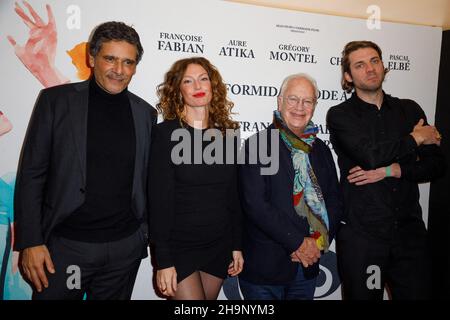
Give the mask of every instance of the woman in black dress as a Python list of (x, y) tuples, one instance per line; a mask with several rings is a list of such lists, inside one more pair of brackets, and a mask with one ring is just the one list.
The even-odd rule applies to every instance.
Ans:
[[(231, 120), (230, 115), (233, 103), (226, 99), (227, 90), (218, 71), (207, 59), (200, 57), (177, 60), (166, 74), (163, 83), (158, 86), (158, 94), (160, 101), (156, 108), (163, 114), (164, 121), (156, 126), (153, 131), (149, 186), (150, 200), (150, 237), (154, 248), (157, 273), (156, 283), (161, 293), (173, 299), (207, 300), (216, 299), (227, 275), (234, 276), (240, 273), (243, 267), (243, 259), (241, 249), (241, 211), (237, 188), (237, 173), (236, 154), (230, 155), (230, 149), (235, 153), (238, 140), (231, 132), (238, 129), (238, 123)], [(231, 142), (232, 148), (225, 148)]]

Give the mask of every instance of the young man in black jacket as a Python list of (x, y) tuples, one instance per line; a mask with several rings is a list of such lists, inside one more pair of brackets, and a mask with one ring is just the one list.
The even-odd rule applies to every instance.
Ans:
[(426, 231), (419, 202), (418, 183), (430, 181), (443, 173), (445, 163), (439, 147), (441, 136), (434, 126), (428, 125), (425, 114), (418, 104), (411, 100), (394, 98), (382, 91), (382, 83), (388, 70), (384, 68), (381, 49), (375, 43), (368, 41), (352, 41), (344, 47), (342, 63), (342, 88), (348, 92), (354, 91), (350, 99), (329, 109), (327, 119), (331, 141), (338, 156), (344, 198), (345, 222), (337, 236), (338, 265), (343, 286), (344, 299), (382, 299), (386, 282), (393, 299), (429, 299), (429, 258), (426, 247)]

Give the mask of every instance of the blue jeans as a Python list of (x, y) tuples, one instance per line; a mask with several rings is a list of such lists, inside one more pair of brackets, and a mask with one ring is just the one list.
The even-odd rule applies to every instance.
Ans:
[(302, 265), (300, 263), (299, 266), (298, 271), (295, 279), (288, 285), (260, 285), (249, 282), (239, 278), (239, 282), (240, 288), (245, 300), (313, 300), (316, 286), (317, 276), (311, 279), (307, 279), (304, 277)]

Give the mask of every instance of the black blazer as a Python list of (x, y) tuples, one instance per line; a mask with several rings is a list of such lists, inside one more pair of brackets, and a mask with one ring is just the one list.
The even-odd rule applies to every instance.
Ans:
[[(54, 227), (66, 218), (85, 201), (86, 167), (86, 148), (89, 81), (58, 86), (42, 90), (36, 103), (28, 128), (23, 147), (16, 181), (14, 205), (15, 223), (15, 251), (46, 243)], [(136, 145), (135, 168), (132, 195), (132, 209), (138, 220), (143, 222), (145, 229), (147, 222), (147, 176), (150, 147), (151, 129), (157, 118), (155, 109), (139, 97), (129, 92), (129, 98), (135, 127)]]
[[(273, 175), (260, 175), (260, 167), (268, 167), (268, 165), (262, 165), (258, 155), (258, 164), (246, 163), (240, 166), (239, 175), (242, 202), (245, 218), (243, 248), (245, 263), (243, 272), (239, 276), (246, 280), (256, 284), (277, 285), (286, 285), (295, 278), (297, 272), (298, 264), (291, 261), (290, 254), (300, 246), (304, 237), (309, 235), (309, 227), (306, 219), (299, 217), (295, 211), (293, 204), (293, 188), (294, 170), (290, 153), (280, 136), (279, 141), (279, 171)], [(316, 139), (309, 157), (312, 166), (316, 175), (324, 197), (330, 224), (330, 244), (334, 237), (342, 211), (342, 201), (334, 162), (330, 150), (321, 139)], [(315, 277), (319, 271), (318, 262), (312, 266), (304, 269), (305, 277)], [(274, 129), (273, 123), (268, 129), (256, 134), (259, 140), (271, 135), (266, 133)], [(249, 160), (249, 143), (247, 139), (244, 147), (246, 159)], [(269, 155), (271, 151), (270, 138), (267, 138)]]

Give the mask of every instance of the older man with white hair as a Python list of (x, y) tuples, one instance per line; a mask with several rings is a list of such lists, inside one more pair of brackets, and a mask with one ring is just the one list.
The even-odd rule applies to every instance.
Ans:
[[(318, 92), (316, 81), (307, 74), (294, 74), (284, 79), (278, 98), (278, 108), (274, 113), (273, 123), (267, 129), (246, 141), (244, 149), (247, 162), (242, 165), (240, 171), (240, 182), (242, 189), (242, 201), (245, 214), (244, 237), (244, 255), (246, 266), (239, 277), (240, 287), (245, 299), (260, 300), (288, 300), (313, 299), (319, 268), (319, 260), (322, 252), (326, 252), (334, 236), (336, 226), (342, 210), (335, 165), (330, 151), (324, 142), (317, 137), (318, 129), (311, 120), (317, 104)], [(256, 164), (251, 161), (252, 155), (270, 154), (278, 152), (279, 170), (271, 175), (263, 175), (260, 169), (266, 165), (258, 156)], [(256, 145), (267, 146), (268, 151), (251, 150)], [(278, 134), (278, 139), (268, 139), (273, 133)], [(257, 144), (251, 143), (251, 139), (257, 139)], [(268, 143), (261, 143), (262, 139), (267, 139)]]

